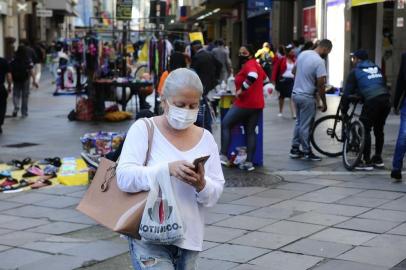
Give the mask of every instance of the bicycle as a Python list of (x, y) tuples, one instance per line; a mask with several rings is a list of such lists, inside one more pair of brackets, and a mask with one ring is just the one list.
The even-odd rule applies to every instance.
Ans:
[(352, 104), (352, 108), (348, 110), (347, 114), (343, 115), (341, 111), (343, 104), (343, 98), (341, 98), (336, 114), (324, 116), (315, 121), (311, 133), (311, 142), (314, 148), (320, 153), (329, 157), (337, 157), (342, 155), (344, 167), (348, 170), (353, 170), (359, 163), (362, 157), (365, 144), (365, 128), (361, 121), (357, 119), (353, 120), (356, 108), (360, 100), (358, 96), (350, 96), (348, 98)]

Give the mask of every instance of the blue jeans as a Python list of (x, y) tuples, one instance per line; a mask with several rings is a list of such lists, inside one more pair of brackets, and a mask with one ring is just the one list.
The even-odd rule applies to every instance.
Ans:
[(199, 252), (197, 251), (186, 250), (172, 245), (160, 245), (150, 244), (130, 238), (129, 242), (131, 259), (135, 270), (142, 270), (146, 269), (155, 270), (197, 270), (197, 260)]
[(403, 161), (406, 151), (406, 98), (404, 102), (401, 109), (400, 126), (394, 155), (393, 160), (393, 170), (402, 170), (403, 165)]
[(294, 131), (294, 136), (292, 142), (292, 148), (300, 148), (300, 144), (304, 153), (312, 153), (310, 142), (310, 131), (313, 126), (316, 114), (316, 102), (315, 98), (297, 94), (293, 94), (292, 97), (296, 107), (297, 116)]

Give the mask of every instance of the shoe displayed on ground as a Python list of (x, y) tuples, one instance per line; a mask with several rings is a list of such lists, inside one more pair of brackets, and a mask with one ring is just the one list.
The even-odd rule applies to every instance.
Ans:
[(316, 155), (312, 152), (304, 154), (304, 159), (312, 161), (321, 161), (322, 159), (322, 158)]
[(374, 166), (370, 163), (361, 162), (353, 169), (360, 171), (372, 171), (374, 168)]
[(27, 165), (32, 163), (32, 162), (31, 158), (27, 157), (25, 159), (21, 160), (14, 159), (6, 164), (9, 165), (13, 165), (18, 164)]
[(371, 160), (372, 165), (377, 168), (384, 168), (384, 163), (381, 157), (377, 156), (373, 156)]
[(87, 153), (83, 152), (82, 151), (81, 156), (85, 162), (86, 162), (88, 166), (95, 168), (98, 168), (100, 161), (100, 156), (98, 155), (94, 155)]
[(43, 169), (44, 175), (52, 176), (56, 177), (58, 170), (59, 170), (58, 167), (57, 167), (53, 165), (48, 165)]
[(7, 170), (3, 170), (1, 171), (0, 172), (0, 179), (7, 178), (11, 177), (11, 172)]
[(220, 160), (221, 164), (228, 167), (229, 165), (230, 167), (230, 161), (227, 156), (226, 156), (222, 154), (220, 156)]
[(289, 156), (293, 159), (299, 159), (303, 157), (304, 157), (304, 153), (298, 148), (292, 148), (289, 154)]
[(5, 181), (0, 184), (0, 191), (12, 190), (10, 189), (14, 188), (12, 187), (18, 184), (18, 181), (15, 179), (11, 178), (7, 178)]
[(40, 179), (38, 180), (34, 183), (31, 185), (32, 190), (33, 189), (37, 189), (52, 185), (52, 182), (50, 180), (46, 179)]
[(56, 167), (61, 167), (62, 163), (60, 158), (59, 157), (55, 157), (53, 158), (45, 158), (44, 160), (40, 160), (38, 163), (38, 164), (43, 165), (52, 165)]
[(393, 179), (393, 183), (398, 183), (402, 182), (402, 172), (399, 170), (392, 170), (391, 173), (391, 178)]
[(239, 165), (239, 169), (248, 171), (252, 171), (255, 170), (255, 167), (254, 167), (252, 162), (244, 162)]
[(44, 171), (37, 165), (33, 165), (26, 169), (26, 173), (23, 174), (23, 177), (27, 178), (29, 177), (42, 176), (44, 175)]
[(8, 170), (13, 171), (23, 170), (24, 169), (24, 165), (21, 161), (15, 160), (13, 160), (7, 164), (11, 166), (12, 167), (8, 168)]

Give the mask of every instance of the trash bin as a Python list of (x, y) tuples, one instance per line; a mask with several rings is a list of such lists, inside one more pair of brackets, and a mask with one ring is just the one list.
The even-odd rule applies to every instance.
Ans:
[[(237, 154), (239, 148), (247, 146), (245, 129), (243, 123), (238, 123), (232, 128), (231, 133), (231, 140), (229, 148), (227, 152), (228, 157), (231, 157), (231, 153), (233, 152)], [(256, 149), (253, 160), (254, 165), (259, 166), (263, 166), (263, 112), (261, 111), (256, 128), (257, 140), (256, 145)], [(231, 107), (235, 98), (234, 94), (227, 93), (220, 95), (220, 104), (219, 102), (221, 120), (223, 119), (227, 112)]]

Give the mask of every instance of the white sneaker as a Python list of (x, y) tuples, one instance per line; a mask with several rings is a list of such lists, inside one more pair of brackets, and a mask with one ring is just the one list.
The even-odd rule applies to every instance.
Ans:
[(278, 113), (278, 117), (282, 117), (284, 115), (282, 113)]
[(222, 155), (221, 153), (220, 157), (220, 161), (222, 165), (226, 166), (230, 166), (230, 162), (227, 156), (226, 155)]

